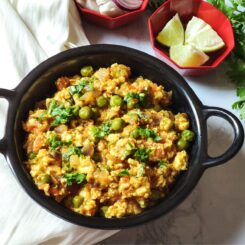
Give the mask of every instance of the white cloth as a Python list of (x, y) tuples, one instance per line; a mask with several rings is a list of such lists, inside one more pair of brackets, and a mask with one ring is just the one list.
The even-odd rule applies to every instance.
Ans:
[[(81, 25), (80, 19), (73, 1), (69, 0), (44, 0), (40, 1), (26, 0), (0, 0), (0, 72), (1, 76), (0, 83), (0, 87), (5, 88), (14, 88), (29, 71), (48, 57), (65, 49), (66, 43), (69, 42), (79, 46), (89, 44)], [(69, 244), (93, 244), (102, 240), (116, 232), (117, 231), (105, 231), (85, 228), (73, 225), (54, 216), (42, 208), (32, 200), (29, 197), (19, 185), (11, 172), (3, 156), (0, 159), (0, 244), (5, 245), (54, 244), (59, 244), (64, 245)], [(3, 125), (6, 117), (7, 104), (1, 98), (0, 109), (0, 129), (3, 136), (4, 129)]]

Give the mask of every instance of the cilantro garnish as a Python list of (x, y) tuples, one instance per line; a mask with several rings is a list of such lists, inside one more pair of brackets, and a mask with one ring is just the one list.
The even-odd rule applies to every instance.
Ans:
[(139, 93), (132, 92), (128, 93), (124, 98), (124, 101), (127, 103), (131, 103), (136, 105), (139, 106), (144, 106), (144, 105), (146, 98), (146, 94), (144, 93)]
[(127, 176), (130, 176), (129, 172), (126, 168), (125, 170), (123, 170), (117, 175), (121, 177)]
[(106, 122), (105, 122), (98, 127), (94, 126), (91, 130), (92, 133), (95, 138), (97, 138), (102, 139), (103, 138), (110, 133), (111, 127), (110, 129), (111, 123), (110, 121)]
[(233, 109), (239, 109), (241, 119), (245, 119), (245, 1), (230, 0), (228, 5), (225, 0), (207, 0), (212, 4), (226, 14), (231, 22), (233, 28), (235, 39), (235, 47), (233, 51), (229, 57), (226, 61), (227, 69), (227, 74), (230, 80), (236, 84), (237, 88), (236, 94), (239, 98), (232, 106)]
[(73, 146), (72, 147), (71, 146), (65, 154), (63, 154), (64, 161), (65, 160), (67, 160), (68, 161), (71, 155), (76, 155), (80, 156), (83, 155), (81, 149), (77, 147)]
[(167, 165), (167, 161), (161, 160), (159, 160), (158, 163), (158, 167), (161, 168), (168, 166)]
[(54, 119), (54, 120), (51, 124), (51, 126), (56, 126), (60, 124), (65, 124), (71, 120), (74, 115), (76, 115), (77, 112), (76, 111), (77, 108), (75, 107), (70, 107), (66, 108), (62, 105), (58, 105), (57, 101), (53, 100), (52, 100), (49, 107), (48, 112)]
[(134, 134), (135, 136), (144, 138), (144, 137), (148, 138), (152, 138), (155, 141), (160, 141), (163, 139), (159, 136), (158, 136), (156, 132), (150, 129), (144, 128), (137, 128), (136, 130), (135, 128)]
[(135, 149), (137, 150), (135, 151), (133, 156), (138, 160), (142, 162), (144, 162), (149, 159), (149, 155), (151, 151), (150, 149), (142, 148), (137, 148), (139, 149)]
[(62, 143), (58, 136), (55, 132), (50, 132), (47, 139), (46, 144), (48, 144), (51, 150), (53, 151), (57, 151), (60, 146), (62, 146)]
[(70, 186), (74, 183), (80, 184), (84, 182), (86, 178), (86, 175), (82, 173), (74, 172), (72, 173), (67, 173), (63, 175), (65, 176), (63, 176), (66, 180), (68, 186)]
[(80, 94), (84, 91), (83, 90), (89, 91), (93, 90), (93, 83), (88, 81), (89, 80), (80, 80), (77, 85), (73, 85), (69, 87), (69, 93), (70, 91), (71, 95)]

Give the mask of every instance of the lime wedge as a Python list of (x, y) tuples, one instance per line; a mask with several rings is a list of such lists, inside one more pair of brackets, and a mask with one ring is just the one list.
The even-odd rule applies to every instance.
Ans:
[(178, 14), (176, 14), (164, 27), (159, 33), (156, 38), (157, 41), (162, 44), (169, 47), (173, 45), (183, 44), (184, 42), (184, 29), (181, 22)]
[(178, 65), (183, 66), (200, 66), (206, 62), (209, 58), (205, 53), (200, 50), (199, 50), (192, 46), (187, 44), (188, 45), (175, 45), (170, 47), (170, 58), (178, 64)]
[(204, 52), (212, 52), (220, 49), (225, 46), (225, 44), (222, 39), (217, 33), (211, 26), (201, 19), (196, 17), (194, 17), (188, 22), (187, 27), (185, 33), (185, 43), (190, 44), (203, 51)]

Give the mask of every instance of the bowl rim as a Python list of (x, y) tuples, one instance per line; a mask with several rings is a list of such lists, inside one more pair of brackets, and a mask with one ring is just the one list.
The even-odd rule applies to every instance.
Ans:
[[(213, 69), (219, 66), (231, 52), (234, 49), (235, 45), (235, 41), (233, 28), (229, 19), (224, 13), (217, 8), (211, 4), (203, 0), (198, 0), (200, 3), (213, 8), (222, 16), (226, 19), (226, 21), (228, 24), (229, 28), (231, 28), (231, 36), (232, 38), (230, 43), (229, 41), (229, 44), (230, 48), (226, 50), (223, 54), (218, 57), (217, 57), (215, 61), (220, 60), (214, 64), (210, 65), (192, 66), (181, 66), (179, 65), (174, 61), (160, 49), (156, 47), (155, 42), (155, 38), (153, 33), (151, 21), (160, 10), (166, 5), (171, 4), (169, 3), (173, 0), (168, 0), (165, 2), (156, 9), (151, 15), (148, 20), (148, 28), (150, 36), (150, 39), (151, 45), (154, 51), (165, 58), (180, 70), (184, 69), (185, 70), (189, 69), (192, 70), (199, 70), (197, 69), (208, 70)], [(222, 59), (219, 58), (223, 57), (222, 58)]]
[[(118, 45), (102, 44), (98, 44), (79, 47), (64, 51), (49, 58), (43, 62), (31, 71), (13, 91), (15, 94), (14, 99), (9, 108), (9, 112), (7, 119), (6, 137), (7, 145), (14, 146), (7, 153), (7, 161), (12, 171), (23, 188), (34, 201), (53, 214), (69, 222), (82, 226), (101, 229), (117, 229), (126, 228), (143, 224), (158, 218), (169, 212), (178, 205), (189, 195), (196, 185), (205, 169), (196, 155), (200, 158), (205, 147), (205, 143), (202, 139), (206, 134), (206, 130), (205, 125), (201, 123), (203, 117), (202, 104), (198, 98), (182, 76), (166, 64), (158, 59), (150, 55), (138, 50)], [(18, 155), (16, 148), (17, 143), (13, 132), (16, 127), (17, 111), (20, 103), (28, 89), (42, 73), (47, 71), (59, 63), (84, 55), (103, 53), (109, 52), (113, 52), (120, 54), (141, 57), (142, 61), (149, 62), (158, 68), (163, 70), (169, 72), (169, 77), (174, 80), (176, 86), (183, 94), (188, 102), (190, 107), (194, 114), (196, 122), (198, 136), (197, 143), (199, 146), (195, 156), (193, 156), (195, 162), (191, 176), (185, 179), (183, 186), (181, 186), (175, 196), (170, 197), (164, 201), (164, 206), (160, 204), (149, 210), (144, 210), (141, 214), (118, 219), (119, 218), (109, 219), (98, 217), (89, 217), (78, 214), (64, 207), (37, 189), (33, 182), (28, 177), (23, 165)]]

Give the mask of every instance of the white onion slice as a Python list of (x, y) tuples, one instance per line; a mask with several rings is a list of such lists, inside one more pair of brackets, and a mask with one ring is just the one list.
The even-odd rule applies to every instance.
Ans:
[(125, 10), (134, 10), (140, 8), (141, 4), (142, 6), (143, 0), (113, 0), (117, 6)]

